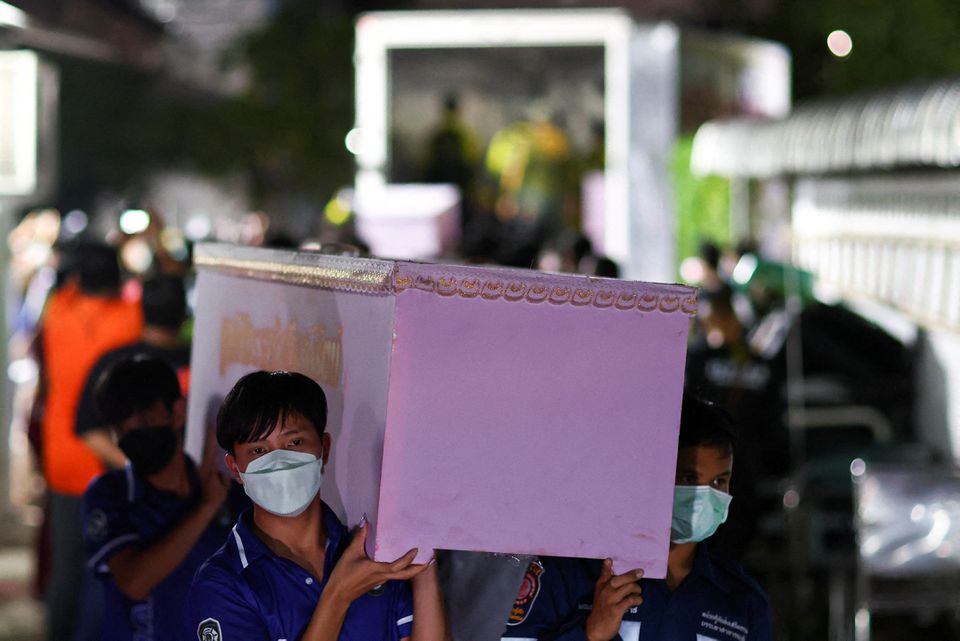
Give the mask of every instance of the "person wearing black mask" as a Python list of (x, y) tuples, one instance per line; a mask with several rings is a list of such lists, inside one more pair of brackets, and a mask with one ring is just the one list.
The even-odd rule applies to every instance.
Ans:
[(104, 424), (109, 426), (130, 463), (124, 468), (110, 471), (94, 480), (84, 495), (84, 544), (90, 568), (104, 581), (105, 607), (101, 640), (106, 641), (135, 640), (154, 641), (175, 640), (179, 635), (186, 591), (197, 569), (224, 541), (235, 518), (225, 507), (230, 481), (216, 466), (218, 450), (209, 446), (199, 467), (182, 451), (185, 404), (176, 375), (167, 363), (157, 358), (140, 355), (115, 362), (98, 380), (94, 396)]
[(94, 396), (95, 385), (114, 362), (140, 354), (158, 358), (169, 364), (176, 372), (183, 394), (187, 393), (186, 386), (189, 382), (190, 344), (184, 337), (181, 329), (187, 317), (187, 306), (184, 280), (177, 276), (162, 274), (146, 280), (142, 286), (143, 291), (140, 302), (144, 323), (141, 335), (138, 340), (106, 352), (95, 364), (88, 375), (76, 411), (75, 432), (97, 456), (106, 468), (122, 468), (129, 461), (113, 440), (107, 426), (101, 424), (101, 417), (96, 407)]

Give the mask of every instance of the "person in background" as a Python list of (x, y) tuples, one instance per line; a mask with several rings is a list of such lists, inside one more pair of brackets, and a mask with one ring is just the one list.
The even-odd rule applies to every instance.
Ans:
[(780, 393), (781, 380), (772, 364), (753, 351), (746, 339), (745, 330), (734, 308), (733, 292), (729, 286), (722, 285), (714, 290), (702, 290), (696, 321), (700, 329), (688, 349), (685, 372), (685, 386), (690, 392), (717, 405), (730, 414), (738, 430), (738, 472), (733, 482), (733, 490), (738, 499), (732, 506), (730, 518), (714, 539), (715, 545), (739, 557), (743, 556), (757, 535), (760, 517), (769, 500), (759, 488), (765, 479), (781, 471), (776, 466), (787, 460), (787, 435), (779, 418), (786, 409)]
[(475, 135), (466, 124), (462, 116), (459, 97), (454, 93), (450, 93), (444, 97), (440, 122), (430, 133), (422, 176), (424, 183), (443, 183), (456, 185), (460, 193), (460, 229), (466, 238), (472, 231), (476, 173), (480, 165), (480, 146)]
[(77, 278), (57, 290), (49, 299), (41, 324), (43, 399), (43, 414), (40, 433), (42, 469), (49, 491), (48, 499), (50, 570), (46, 596), (47, 638), (51, 641), (85, 641), (97, 638), (102, 599), (99, 587), (85, 567), (82, 539), (81, 498), (90, 481), (105, 470), (97, 455), (75, 433), (76, 408), (89, 371), (100, 356), (108, 350), (135, 340), (141, 333), (143, 321), (138, 301), (120, 297), (121, 276), (116, 249), (101, 243), (85, 242), (76, 244), (74, 251)]
[(709, 240), (703, 240), (698, 247), (699, 257), (702, 262), (703, 268), (703, 275), (701, 287), (705, 292), (710, 293), (714, 292), (724, 286), (725, 283), (720, 271), (721, 250), (717, 244)]
[(95, 399), (105, 424), (115, 433), (121, 450), (131, 462), (125, 468), (112, 470), (96, 479), (84, 494), (84, 543), (89, 566), (104, 583), (105, 607), (100, 641), (172, 641), (180, 639), (186, 592), (198, 567), (220, 547), (234, 519), (226, 504), (230, 480), (217, 468), (218, 449), (210, 444), (199, 467), (183, 451), (185, 403), (176, 374), (162, 358), (140, 354), (114, 362), (97, 381)]
[(597, 256), (594, 263), (593, 276), (599, 277), (616, 279), (620, 278), (620, 269), (616, 262), (605, 256)]
[(563, 231), (574, 227), (577, 219), (576, 204), (579, 200), (575, 195), (579, 181), (571, 178), (572, 151), (568, 134), (559, 123), (562, 119), (545, 101), (535, 101), (527, 107), (525, 117), (498, 131), (490, 140), (484, 161), (486, 167), (484, 200), (499, 224), (499, 248), (497, 261), (505, 265), (527, 267), (534, 264), (542, 248), (550, 243)]
[(543, 248), (538, 259), (537, 269), (549, 272), (591, 274), (594, 270), (595, 255), (590, 240), (583, 234), (566, 229)]
[(188, 391), (190, 364), (190, 345), (184, 338), (181, 330), (186, 317), (186, 294), (183, 280), (179, 276), (160, 274), (143, 282), (141, 304), (144, 321), (143, 330), (139, 340), (109, 351), (100, 358), (91, 370), (84, 387), (77, 410), (75, 424), (76, 433), (97, 455), (106, 467), (116, 469), (126, 465), (127, 459), (111, 436), (111, 431), (102, 421), (96, 409), (94, 392), (97, 381), (116, 362), (140, 354), (159, 359), (168, 364), (175, 372), (184, 397)]
[(366, 641), (442, 641), (450, 639), (434, 564), (413, 565), (416, 549), (391, 563), (370, 561), (364, 549), (368, 528), (363, 520), (352, 540), (338, 518), (320, 498), (320, 487), (331, 446), (330, 434), (326, 432), (327, 408), (325, 393), (314, 381), (299, 373), (258, 371), (242, 377), (228, 394), (217, 416), (217, 440), (226, 451), (225, 463), (255, 505), (240, 517), (225, 545), (198, 572), (187, 599), (185, 638), (227, 641), (293, 639), (304, 641), (362, 639)]
[(599, 560), (545, 557), (531, 564), (506, 626), (503, 641), (541, 639), (572, 641), (676, 641), (681, 639), (767, 641), (772, 638), (769, 608), (765, 593), (737, 562), (716, 553), (706, 541), (726, 518), (731, 499), (729, 489), (733, 463), (733, 440), (730, 417), (715, 406), (685, 394), (682, 410), (666, 579), (644, 579), (641, 568), (614, 575), (611, 559)]

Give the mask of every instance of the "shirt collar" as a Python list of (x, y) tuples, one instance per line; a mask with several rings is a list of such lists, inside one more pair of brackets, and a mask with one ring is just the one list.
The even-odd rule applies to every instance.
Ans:
[[(228, 546), (233, 553), (233, 560), (239, 564), (238, 572), (243, 570), (256, 560), (264, 556), (274, 556), (266, 545), (254, 532), (251, 525), (253, 514), (253, 508), (248, 508), (240, 516), (231, 532), (228, 542)], [(325, 574), (329, 573), (335, 559), (339, 558), (346, 529), (334, 512), (321, 500), (322, 516), (327, 535), (325, 562)]]
[(345, 547), (344, 535), (346, 534), (346, 529), (332, 509), (321, 500), (321, 506), (324, 524), (327, 536), (327, 550), (335, 552), (338, 559), (342, 551), (342, 547)]
[[(134, 469), (131, 463), (127, 462), (124, 468), (127, 492), (127, 499), (131, 503), (150, 493), (169, 495), (170, 493), (155, 487), (141, 474)], [(201, 485), (195, 463), (186, 452), (182, 452), (184, 458), (191, 491), (188, 501), (198, 496), (201, 490)]]

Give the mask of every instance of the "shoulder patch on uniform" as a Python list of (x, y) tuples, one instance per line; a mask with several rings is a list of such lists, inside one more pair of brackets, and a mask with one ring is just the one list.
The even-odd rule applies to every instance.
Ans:
[(108, 528), (108, 520), (104, 511), (100, 509), (96, 509), (87, 514), (86, 527), (86, 534), (89, 540), (93, 542), (100, 542), (106, 537)]
[(197, 630), (197, 633), (199, 641), (223, 641), (223, 638), (220, 625), (218, 620), (211, 618), (207, 618), (200, 623)]
[(518, 594), (516, 598), (506, 625), (517, 625), (523, 622), (527, 617), (541, 589), (541, 578), (544, 571), (542, 564), (538, 561), (533, 561), (529, 565), (525, 574)]

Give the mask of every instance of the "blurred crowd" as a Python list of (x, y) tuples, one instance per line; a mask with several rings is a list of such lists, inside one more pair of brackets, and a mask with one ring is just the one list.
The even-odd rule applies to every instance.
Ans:
[[(99, 236), (78, 222), (79, 212), (33, 211), (25, 216), (8, 238), (11, 254), (7, 307), (10, 324), (10, 374), (16, 385), (12, 437), (12, 496), (25, 521), (38, 525), (36, 593), (44, 595), (48, 608), (48, 639), (97, 639), (103, 594), (83, 558), (81, 497), (91, 480), (126, 463), (127, 457), (99, 420), (93, 400), (95, 382), (116, 360), (141, 351), (164, 361), (175, 371), (184, 396), (189, 388), (192, 278), (189, 234), (166, 224), (156, 209), (128, 209)], [(736, 427), (737, 460), (730, 517), (714, 538), (721, 548), (769, 570), (788, 537), (782, 516), (785, 484), (818, 462), (827, 482), (846, 477), (850, 456), (914, 440), (910, 422), (912, 354), (902, 344), (841, 306), (820, 302), (809, 273), (765, 258), (749, 240), (726, 247), (707, 241), (679, 266), (680, 278), (700, 288), (700, 306), (690, 334), (686, 376), (686, 389), (726, 409)], [(585, 228), (577, 186), (588, 172), (602, 169), (602, 131), (588, 157), (575, 157), (561, 127), (550, 114), (533, 113), (496, 134), (483, 155), (459, 116), (456, 97), (450, 96), (423, 165), (423, 180), (456, 184), (461, 191), (461, 247), (441, 260), (516, 266), (618, 279), (619, 266), (595, 247)], [(354, 226), (350, 203), (337, 196), (326, 207), (313, 237), (297, 242), (262, 214), (247, 214), (225, 238), (245, 244), (357, 255), (370, 253)], [(849, 510), (846, 519), (825, 545), (848, 551), (854, 542)], [(882, 430), (873, 422), (836, 410), (865, 407), (875, 409), (884, 420)], [(827, 410), (819, 430), (803, 423), (797, 408)]]
[[(27, 213), (8, 237), (11, 256), (8, 291), (10, 372), (15, 384), (11, 445), (13, 505), (24, 521), (35, 526), (36, 573), (33, 591), (46, 603), (46, 632), (49, 639), (99, 640), (105, 606), (103, 585), (88, 562), (83, 533), (92, 526), (84, 517), (84, 493), (93, 480), (110, 470), (124, 469), (131, 455), (103, 420), (104, 408), (97, 406), (97, 384), (115, 366), (134, 356), (158, 359), (172, 368), (185, 398), (190, 380), (191, 305), (193, 277), (190, 247), (180, 230), (169, 228), (158, 211), (124, 210), (104, 235), (71, 226), (69, 217), (48, 208)], [(594, 254), (587, 238), (577, 233), (561, 233), (538, 246), (535, 260), (541, 269), (617, 277), (618, 268), (611, 260)], [(256, 234), (248, 234), (248, 244), (359, 255), (367, 252), (361, 241), (342, 232), (333, 240), (297, 243), (263, 224)], [(142, 219), (130, 224), (130, 211)]]
[[(90, 481), (108, 469), (122, 467), (128, 459), (97, 419), (92, 383), (118, 358), (143, 351), (170, 364), (186, 394), (189, 384), (191, 268), (189, 246), (178, 252), (163, 241), (171, 236), (158, 212), (149, 212), (142, 229), (126, 234), (118, 224), (105, 241), (70, 232), (58, 212), (45, 210), (29, 213), (11, 234), (11, 372), (17, 385), (13, 443), (28, 443), (30, 455), (15, 462), (13, 496), (25, 519), (38, 524), (36, 590), (46, 598), (50, 639), (96, 638), (99, 586), (84, 562), (80, 497)], [(749, 241), (725, 248), (708, 241), (679, 267), (682, 278), (700, 289), (700, 307), (689, 338), (686, 389), (725, 408), (736, 427), (737, 463), (730, 519), (714, 536), (717, 544), (736, 556), (764, 564), (762, 555), (783, 545), (787, 536), (781, 515), (784, 483), (818, 459), (834, 457), (843, 466), (870, 447), (911, 440), (909, 412), (911, 396), (910, 355), (900, 343), (848, 311), (816, 300), (810, 275), (787, 265), (764, 259)], [(587, 236), (563, 229), (542, 237), (523, 251), (536, 250), (534, 265), (541, 270), (617, 278), (617, 264), (595, 253)], [(806, 431), (802, 444), (794, 436), (801, 425), (791, 424), (791, 406), (822, 408), (868, 406), (879, 409), (890, 424), (882, 439), (870, 425), (837, 420), (830, 430)], [(362, 242), (341, 232), (335, 241), (300, 243), (300, 248), (362, 255)], [(260, 232), (251, 243), (296, 248), (286, 235)], [(851, 524), (832, 544), (852, 546)], [(29, 483), (33, 468), (41, 472), (43, 484)]]
[[(811, 273), (763, 256), (750, 240), (724, 246), (705, 240), (696, 256), (687, 257), (680, 265), (681, 277), (700, 288), (699, 308), (688, 347), (685, 388), (725, 408), (736, 427), (737, 451), (729, 520), (714, 537), (716, 543), (742, 559), (770, 592), (778, 638), (817, 638), (828, 633), (827, 611), (842, 617), (843, 605), (854, 591), (858, 553), (851, 461), (888, 462), (932, 461), (933, 454), (921, 443), (912, 415), (916, 350), (832, 298), (828, 291), (820, 291)], [(827, 605), (827, 593), (818, 588), (826, 581), (836, 586)]]
[[(187, 308), (188, 262), (169, 252), (160, 216), (154, 215), (136, 234), (112, 233), (112, 243), (72, 232), (56, 211), (44, 210), (29, 213), (10, 235), (11, 260), (9, 299), (11, 376), (16, 384), (11, 442), (13, 501), (25, 521), (38, 524), (36, 543), (37, 568), (35, 590), (46, 600), (48, 639), (99, 639), (103, 592), (87, 565), (83, 547), (82, 494), (92, 480), (108, 469), (123, 467), (128, 460), (99, 418), (93, 399), (93, 384), (112, 361), (131, 353), (146, 353), (163, 359), (175, 369), (185, 391), (189, 381), (190, 333)], [(43, 484), (30, 482), (34, 470), (39, 470)]]

